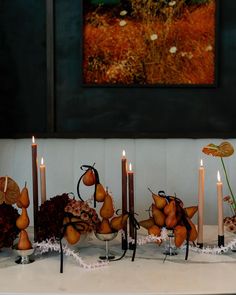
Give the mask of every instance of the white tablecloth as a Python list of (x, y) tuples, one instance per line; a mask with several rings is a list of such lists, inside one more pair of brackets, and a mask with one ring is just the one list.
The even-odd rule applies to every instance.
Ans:
[[(177, 256), (168, 256), (164, 263), (163, 248), (153, 244), (138, 246), (135, 262), (131, 262), (131, 251), (123, 260), (115, 262), (110, 262), (108, 266), (93, 270), (87, 270), (80, 267), (72, 257), (66, 257), (64, 261), (64, 272), (62, 275), (59, 271), (60, 261), (58, 252), (50, 253), (35, 257), (35, 262), (27, 265), (19, 265), (14, 262), (15, 258), (15, 253), (9, 249), (2, 249), (0, 253), (0, 294), (37, 294), (41, 293), (48, 294), (76, 294), (130, 294), (134, 293), (147, 294), (236, 294), (236, 253), (230, 251), (225, 254), (221, 255), (200, 254), (190, 251), (188, 261), (183, 260), (185, 253), (181, 250)], [(87, 262), (96, 262), (99, 255), (103, 253), (105, 245), (94, 237), (88, 241), (82, 243), (79, 247), (80, 256)], [(213, 226), (206, 226), (204, 233), (206, 243), (216, 244), (217, 238), (217, 228)], [(120, 246), (120, 235), (116, 240), (111, 243), (111, 249), (118, 256), (122, 253)], [(235, 237), (232, 235), (227, 235), (226, 242)]]

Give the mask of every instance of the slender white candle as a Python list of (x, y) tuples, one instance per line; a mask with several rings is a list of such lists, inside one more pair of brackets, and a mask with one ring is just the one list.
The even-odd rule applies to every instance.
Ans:
[(40, 176), (41, 192), (41, 204), (43, 204), (46, 200), (46, 167), (44, 163), (44, 159), (42, 158), (41, 157), (40, 172)]
[(218, 170), (217, 177), (217, 192), (218, 210), (218, 236), (224, 236), (224, 232), (223, 215), (223, 184), (222, 184), (219, 171)]
[(203, 242), (203, 234), (204, 216), (204, 188), (205, 174), (205, 170), (203, 166), (203, 162), (201, 158), (200, 163), (199, 171), (198, 188), (198, 236), (197, 243), (202, 246)]

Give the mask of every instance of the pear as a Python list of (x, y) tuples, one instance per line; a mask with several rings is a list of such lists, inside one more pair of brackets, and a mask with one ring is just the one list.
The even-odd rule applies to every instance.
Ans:
[(30, 203), (29, 197), (28, 190), (26, 186), (26, 183), (25, 186), (22, 190), (20, 194), (19, 202), (21, 205), (21, 207), (28, 208), (28, 207)]
[(186, 239), (187, 235), (187, 231), (185, 226), (181, 225), (177, 225), (174, 229), (174, 239), (176, 247), (180, 247)]
[(150, 188), (147, 189), (151, 192), (152, 196), (152, 197), (157, 208), (162, 210), (166, 205), (167, 203), (166, 198), (154, 193)]
[(198, 233), (196, 228), (194, 224), (190, 219), (191, 218), (187, 218), (188, 221), (191, 227), (189, 239), (189, 241), (195, 241), (197, 239)]
[(107, 219), (111, 218), (114, 214), (114, 210), (112, 197), (107, 193), (105, 197), (104, 203), (103, 204), (100, 210), (100, 214), (103, 218)]
[(181, 207), (184, 207), (184, 204), (182, 200), (178, 198), (175, 197), (177, 196), (169, 196), (170, 200), (173, 201), (171, 200), (178, 202)]
[(16, 204), (18, 208), (22, 208), (22, 205), (19, 199)]
[(163, 227), (165, 223), (165, 214), (153, 204), (152, 205), (152, 214), (155, 224), (161, 227)]
[(96, 187), (95, 198), (97, 202), (104, 202), (106, 196), (106, 192), (102, 184), (98, 183)]
[[(161, 229), (156, 225), (152, 225), (148, 230), (148, 234), (151, 235), (153, 235), (159, 237), (161, 233)], [(161, 245), (162, 241), (163, 240), (156, 240), (155, 242), (159, 245)]]
[(138, 224), (146, 229), (148, 229), (155, 224), (154, 219), (152, 218), (148, 218), (150, 219), (143, 220), (139, 222), (140, 223)]
[(96, 179), (95, 174), (93, 170), (94, 169), (88, 169), (83, 176), (82, 180), (83, 182), (86, 186), (91, 186), (95, 184), (96, 183)]
[(80, 234), (72, 225), (68, 225), (66, 228), (65, 237), (69, 244), (73, 245), (77, 243), (78, 242), (80, 238)]
[(109, 223), (109, 220), (104, 218), (103, 218), (98, 230), (99, 233), (104, 234), (112, 233), (112, 229)]
[(167, 228), (171, 229), (175, 227), (177, 225), (178, 221), (177, 216), (176, 218), (176, 214), (173, 210), (173, 212), (169, 212), (171, 213), (166, 217), (165, 223)]
[(19, 239), (17, 246), (17, 249), (20, 250), (28, 250), (32, 248), (32, 245), (29, 239), (27, 232), (25, 230), (21, 230), (20, 232)]
[(164, 214), (168, 215), (172, 212), (174, 212), (175, 214), (176, 210), (176, 204), (174, 200), (172, 200), (165, 206), (164, 210)]
[(126, 223), (128, 218), (128, 214), (122, 215), (122, 214), (120, 215), (115, 217), (114, 216), (110, 222), (111, 228), (117, 231), (118, 231), (124, 228), (124, 227)]
[(27, 209), (23, 207), (22, 206), (22, 211), (21, 215), (17, 218), (16, 223), (17, 229), (18, 227), (21, 231), (22, 230), (28, 227), (28, 226), (30, 222), (27, 212)]
[(153, 225), (148, 229), (148, 233), (149, 235), (160, 236), (161, 232), (160, 226), (159, 228), (157, 225)]
[(184, 208), (185, 211), (187, 215), (187, 217), (192, 218), (194, 215), (198, 210), (198, 206), (192, 206), (190, 207)]

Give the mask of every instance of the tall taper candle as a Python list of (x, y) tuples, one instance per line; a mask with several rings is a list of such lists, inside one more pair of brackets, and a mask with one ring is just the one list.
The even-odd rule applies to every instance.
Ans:
[(38, 223), (38, 175), (37, 152), (37, 144), (35, 143), (35, 139), (33, 135), (32, 140), (32, 173), (33, 191), (33, 201), (34, 225), (34, 241), (37, 241)]
[[(130, 162), (129, 167), (128, 174), (128, 178), (129, 196), (129, 212), (131, 216), (134, 216), (134, 174), (132, 170), (132, 166)], [(132, 239), (134, 239), (134, 226), (131, 218), (130, 217), (129, 226), (129, 234)], [(134, 244), (130, 243), (129, 245), (129, 249), (133, 249), (134, 248)]]
[[(122, 169), (122, 213), (123, 215), (126, 214), (127, 210), (127, 162), (125, 150), (123, 150), (121, 163)], [(124, 230), (124, 237), (122, 234), (122, 248), (123, 250), (127, 250), (127, 221), (126, 223), (123, 230)]]
[(217, 191), (218, 215), (218, 246), (224, 246), (224, 234), (223, 211), (223, 184), (222, 184), (219, 171), (217, 173)]
[(43, 204), (46, 200), (46, 166), (45, 166), (43, 157), (41, 158), (40, 171), (40, 179), (41, 195), (41, 204)]
[(201, 249), (203, 246), (203, 234), (204, 216), (204, 186), (205, 170), (203, 166), (203, 162), (201, 158), (199, 170), (198, 189), (198, 234), (197, 243)]

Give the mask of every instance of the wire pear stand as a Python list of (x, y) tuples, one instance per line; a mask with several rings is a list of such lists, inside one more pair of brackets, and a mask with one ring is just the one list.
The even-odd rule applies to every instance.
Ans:
[(167, 234), (168, 238), (166, 242), (165, 248), (163, 254), (167, 256), (167, 255), (170, 256), (174, 256), (178, 254), (177, 249), (174, 242), (174, 230), (172, 229), (168, 229), (168, 233)]
[(108, 261), (113, 259), (116, 257), (110, 253), (109, 244), (110, 241), (112, 240), (117, 236), (118, 232), (114, 232), (106, 234), (102, 234), (102, 233), (95, 232), (95, 235), (99, 240), (104, 241), (105, 241), (105, 255), (103, 255), (99, 256), (99, 259), (102, 260)]

